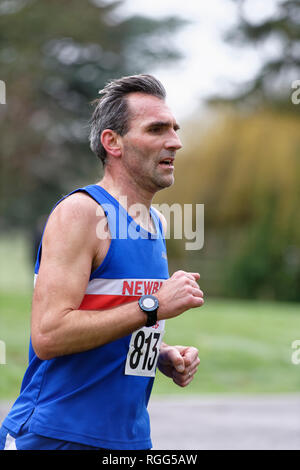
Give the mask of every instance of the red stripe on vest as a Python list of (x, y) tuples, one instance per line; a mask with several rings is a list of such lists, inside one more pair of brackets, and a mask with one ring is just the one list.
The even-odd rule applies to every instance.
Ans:
[(123, 304), (131, 302), (135, 300), (138, 300), (140, 296), (135, 296), (113, 295), (98, 295), (86, 294), (83, 299), (81, 304), (78, 310), (100, 310), (107, 309)]

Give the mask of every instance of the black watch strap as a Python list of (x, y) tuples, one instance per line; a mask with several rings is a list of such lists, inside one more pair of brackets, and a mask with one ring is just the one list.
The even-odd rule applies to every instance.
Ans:
[(157, 310), (156, 310), (152, 312), (147, 312), (147, 321), (145, 326), (148, 327), (154, 326), (156, 324), (157, 320)]

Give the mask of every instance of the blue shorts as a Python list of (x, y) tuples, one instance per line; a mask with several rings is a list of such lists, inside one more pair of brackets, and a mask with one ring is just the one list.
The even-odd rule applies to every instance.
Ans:
[(101, 450), (98, 448), (89, 446), (78, 443), (70, 442), (46, 437), (29, 432), (27, 423), (25, 423), (18, 434), (12, 432), (2, 425), (0, 429), (0, 450)]

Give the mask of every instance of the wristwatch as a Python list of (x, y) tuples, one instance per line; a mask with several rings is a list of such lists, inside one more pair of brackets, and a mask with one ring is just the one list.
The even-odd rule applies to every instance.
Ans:
[(156, 324), (157, 320), (157, 312), (159, 305), (158, 298), (152, 295), (143, 295), (139, 300), (138, 302), (141, 309), (147, 316), (146, 328), (147, 327), (153, 326)]

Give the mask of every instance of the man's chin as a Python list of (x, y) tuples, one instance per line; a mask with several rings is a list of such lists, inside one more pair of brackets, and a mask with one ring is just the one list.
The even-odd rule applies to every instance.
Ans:
[(175, 180), (174, 176), (173, 175), (166, 178), (162, 178), (157, 181), (158, 190), (164, 189), (169, 187), (173, 185)]

